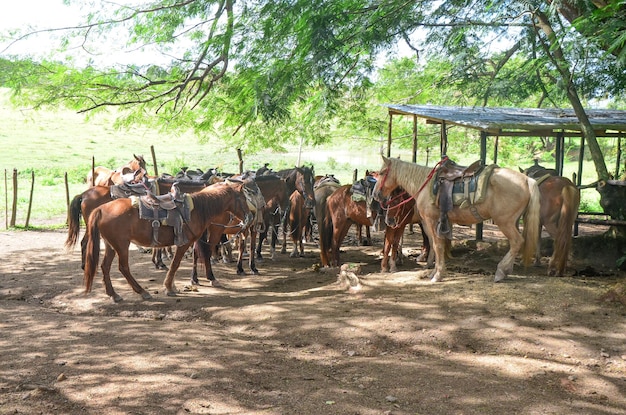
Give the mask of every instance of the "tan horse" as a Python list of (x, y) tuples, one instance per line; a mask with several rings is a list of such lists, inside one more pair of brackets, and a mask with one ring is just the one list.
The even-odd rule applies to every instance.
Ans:
[[(516, 171), (510, 169), (495, 167), (487, 183), (488, 188), (482, 203), (461, 207), (456, 205), (448, 213), (449, 222), (464, 225), (475, 224), (491, 218), (509, 241), (511, 249), (499, 263), (495, 274), (495, 282), (503, 280), (512, 270), (517, 255), (521, 250), (523, 262), (525, 266), (531, 263), (537, 246), (540, 227), (540, 194), (536, 181)], [(440, 217), (440, 210), (432, 196), (431, 179), (434, 172), (432, 168), (396, 159), (383, 157), (383, 163), (374, 192), (375, 196), (382, 198), (389, 196), (395, 188), (402, 187), (414, 197), (427, 234), (431, 241), (435, 256), (435, 268), (430, 277), (433, 282), (441, 281), (446, 274), (445, 259), (445, 239), (437, 235), (437, 222)], [(523, 235), (518, 231), (517, 224), (522, 214), (524, 221)]]
[(133, 180), (141, 180), (146, 174), (146, 162), (143, 156), (133, 154), (134, 158), (125, 165), (114, 170), (101, 166), (96, 166), (93, 171), (90, 170), (87, 176), (87, 182), (89, 186), (110, 186), (116, 184), (123, 184), (125, 175), (133, 174)]

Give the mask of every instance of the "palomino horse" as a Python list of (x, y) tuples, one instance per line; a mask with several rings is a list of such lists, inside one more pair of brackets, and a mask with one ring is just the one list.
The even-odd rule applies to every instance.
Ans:
[(339, 181), (332, 175), (327, 175), (320, 178), (316, 181), (314, 189), (315, 201), (315, 205), (314, 210), (318, 228), (321, 266), (324, 267), (331, 267), (330, 263), (332, 242), (332, 220), (327, 208), (327, 200), (341, 185)]
[(90, 170), (87, 176), (87, 182), (89, 186), (110, 186), (114, 184), (122, 184), (124, 181), (124, 177), (132, 174), (135, 180), (140, 180), (147, 175), (146, 168), (146, 162), (143, 156), (133, 154), (134, 158), (125, 165), (113, 170), (100, 166), (95, 167), (93, 171)]
[[(517, 255), (521, 250), (524, 265), (528, 265), (532, 260), (537, 246), (540, 227), (540, 194), (536, 181), (514, 170), (494, 166), (491, 174), (485, 182), (487, 188), (480, 203), (470, 203), (466, 206), (453, 206), (448, 213), (448, 220), (452, 223), (467, 225), (475, 224), (491, 218), (510, 243), (509, 251), (499, 263), (495, 275), (495, 282), (502, 281), (512, 270)], [(435, 253), (435, 268), (430, 277), (433, 282), (440, 281), (445, 277), (445, 239), (437, 233), (437, 223), (441, 216), (440, 208), (435, 202), (430, 181), (438, 172), (439, 162), (435, 169), (396, 159), (383, 157), (383, 165), (379, 173), (379, 179), (376, 184), (374, 194), (381, 200), (389, 196), (394, 189), (401, 186), (414, 197), (426, 231)], [(524, 220), (523, 235), (518, 231), (517, 224), (522, 214)]]
[(249, 267), (254, 276), (259, 274), (256, 267), (255, 258), (253, 254), (255, 248), (257, 232), (263, 228), (263, 218), (265, 202), (262, 194), (253, 177), (243, 180), (228, 179), (224, 182), (212, 184), (198, 193), (212, 192), (214, 188), (227, 187), (243, 188), (248, 208), (253, 216), (250, 226), (242, 230), (240, 224), (245, 218), (234, 213), (227, 223), (212, 223), (194, 245), (194, 253), (191, 284), (199, 284), (197, 269), (197, 261), (201, 259), (207, 268), (206, 273), (207, 278), (216, 287), (216, 282), (211, 265), (210, 257), (216, 253), (216, 247), (222, 242), (223, 234), (241, 236), (243, 240), (239, 241), (239, 252), (237, 264), (237, 275), (245, 275), (243, 261), (245, 246), (245, 239), (249, 232), (250, 242)]
[[(536, 164), (523, 172), (537, 180), (541, 196), (541, 223), (554, 241), (553, 252), (548, 265), (548, 276), (563, 276), (565, 271), (571, 247), (573, 227), (577, 216), (580, 202), (580, 191), (572, 181), (567, 178), (557, 175), (553, 169), (546, 169)], [(540, 243), (537, 249), (535, 260), (537, 266), (540, 262)]]
[[(318, 228), (324, 227), (324, 234), (332, 234), (332, 238), (330, 242), (330, 266), (340, 266), (340, 247), (351, 226), (354, 224), (370, 227), (373, 223), (375, 218), (371, 216), (371, 211), (377, 211), (377, 209), (368, 210), (368, 205), (367, 196), (355, 200), (353, 189), (354, 185), (344, 185), (335, 190), (326, 200), (325, 215), (331, 220), (325, 220), (321, 226), (318, 222)], [(366, 195), (371, 195), (373, 187), (373, 183), (365, 179), (355, 183), (359, 183), (366, 187)]]
[[(113, 260), (117, 252), (119, 263), (119, 269), (133, 289), (145, 299), (151, 298), (150, 294), (138, 284), (130, 272), (129, 263), (129, 246), (131, 242), (144, 246), (166, 247), (175, 245), (176, 235), (172, 226), (161, 224), (158, 234), (158, 240), (154, 241), (153, 220), (140, 219), (138, 210), (131, 199), (116, 199), (94, 209), (89, 218), (87, 232), (87, 250), (84, 275), (85, 292), (91, 291), (100, 253), (100, 237), (105, 240), (105, 252), (101, 267), (106, 292), (116, 303), (122, 299), (114, 290), (110, 278), (110, 271)], [(238, 188), (231, 186), (220, 186), (186, 196), (193, 206), (188, 219), (184, 221), (182, 228), (184, 237), (177, 247), (168, 272), (164, 281), (164, 285), (167, 295), (177, 295), (174, 279), (175, 274), (186, 251), (210, 226), (227, 225), (233, 216), (247, 219), (240, 225), (242, 230), (248, 227), (251, 220), (251, 214), (245, 197), (243, 184)], [(205, 261), (205, 265), (208, 270), (210, 261)]]

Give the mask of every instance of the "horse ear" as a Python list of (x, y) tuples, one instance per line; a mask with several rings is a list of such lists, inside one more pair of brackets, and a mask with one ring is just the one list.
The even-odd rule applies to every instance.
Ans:
[(384, 164), (389, 164), (389, 159), (383, 155), (381, 153), (381, 156), (383, 160)]

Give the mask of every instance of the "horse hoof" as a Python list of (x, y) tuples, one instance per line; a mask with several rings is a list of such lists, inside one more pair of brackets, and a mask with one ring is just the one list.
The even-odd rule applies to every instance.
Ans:
[(238, 270), (237, 273), (237, 275), (246, 275), (245, 271), (241, 270)]
[(252, 270), (252, 274), (255, 275), (260, 275), (259, 271), (255, 269), (256, 270)]
[(504, 272), (498, 269), (496, 272), (494, 280), (495, 283), (500, 282), (505, 279), (506, 275)]
[(149, 293), (144, 291), (144, 292), (141, 293), (142, 298), (145, 300), (151, 300), (152, 298), (152, 297)]
[(196, 278), (191, 278), (190, 283), (192, 285), (200, 285), (199, 282), (199, 281), (196, 276)]
[(215, 280), (211, 280), (210, 283), (211, 286), (214, 287), (222, 287), (222, 285), (219, 281)]
[(115, 303), (119, 303), (119, 302), (123, 301), (123, 299), (120, 295), (116, 294), (112, 296), (112, 298)]
[(167, 296), (174, 297), (178, 296), (177, 295), (177, 292), (175, 291), (168, 290), (167, 292)]

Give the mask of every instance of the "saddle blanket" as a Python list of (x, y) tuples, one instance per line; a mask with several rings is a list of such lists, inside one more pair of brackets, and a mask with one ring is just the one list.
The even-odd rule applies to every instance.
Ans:
[[(454, 206), (461, 206), (479, 204), (483, 202), (486, 196), (486, 192), (488, 185), (488, 181), (495, 168), (498, 167), (495, 163), (491, 165), (487, 166), (475, 176), (466, 179), (462, 179), (454, 182), (452, 195), (452, 199)], [(438, 180), (434, 180), (431, 186), (431, 196), (433, 203), (438, 204), (439, 197), (436, 197), (440, 187), (440, 183)]]

